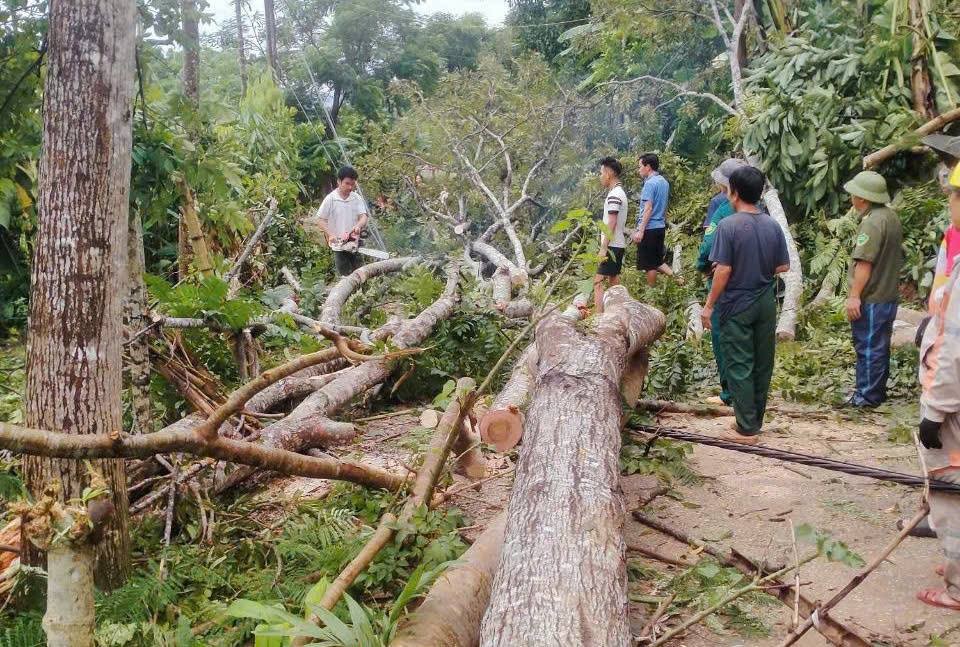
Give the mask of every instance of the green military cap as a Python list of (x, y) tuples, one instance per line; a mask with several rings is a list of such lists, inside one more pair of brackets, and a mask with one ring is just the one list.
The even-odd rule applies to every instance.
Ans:
[(873, 171), (862, 171), (844, 185), (844, 190), (851, 195), (864, 199), (877, 204), (886, 204), (892, 201), (889, 193), (886, 180), (882, 175)]

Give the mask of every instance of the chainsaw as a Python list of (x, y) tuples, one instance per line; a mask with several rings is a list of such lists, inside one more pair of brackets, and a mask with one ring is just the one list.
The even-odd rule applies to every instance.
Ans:
[(377, 259), (388, 259), (390, 256), (388, 252), (364, 246), (361, 245), (363, 236), (364, 238), (366, 233), (365, 231), (361, 233), (359, 240), (352, 232), (346, 239), (331, 238), (329, 242), (330, 250), (351, 253), (359, 253)]

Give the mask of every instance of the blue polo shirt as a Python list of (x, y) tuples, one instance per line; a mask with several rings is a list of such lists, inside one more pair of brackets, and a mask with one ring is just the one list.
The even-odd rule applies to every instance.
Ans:
[(662, 229), (666, 227), (666, 214), (669, 198), (670, 187), (668, 181), (661, 175), (655, 172), (644, 181), (640, 199), (640, 209), (637, 222), (638, 230), (642, 221), (642, 217), (646, 202), (650, 202), (652, 206), (652, 213), (646, 229), (651, 230)]

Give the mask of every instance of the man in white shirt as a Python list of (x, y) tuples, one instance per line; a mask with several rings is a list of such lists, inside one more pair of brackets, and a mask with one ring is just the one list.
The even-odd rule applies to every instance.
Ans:
[(612, 286), (619, 285), (625, 248), (624, 227), (627, 219), (629, 206), (626, 194), (620, 182), (623, 167), (618, 160), (611, 156), (600, 160), (600, 182), (609, 191), (604, 203), (603, 220), (609, 231), (601, 231), (599, 258), (600, 262), (594, 281), (594, 294), (595, 312), (599, 315), (603, 310), (604, 282)]
[(356, 189), (358, 178), (356, 170), (349, 166), (343, 166), (338, 173), (338, 186), (325, 197), (316, 214), (304, 221), (305, 226), (322, 231), (334, 255), (335, 266), (339, 275), (345, 276), (353, 272), (364, 264), (358, 250), (361, 234), (366, 226), (368, 219), (367, 204)]

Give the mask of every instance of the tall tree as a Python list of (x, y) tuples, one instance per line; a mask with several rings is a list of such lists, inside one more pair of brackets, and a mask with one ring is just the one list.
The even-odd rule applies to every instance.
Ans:
[(247, 72), (247, 64), (245, 46), (244, 24), (242, 14), (242, 4), (243, 0), (235, 0), (235, 14), (237, 33), (239, 64), (241, 87), (241, 97), (245, 97), (246, 93), (248, 79)]
[[(121, 315), (126, 281), (128, 209), (131, 161), (134, 74), (135, 8), (132, 0), (78, 0), (51, 3), (38, 208), (39, 220), (31, 275), (32, 287), (28, 336), (26, 419), (28, 426), (77, 434), (118, 434), (122, 433), (122, 354)], [(126, 478), (123, 460), (92, 461), (94, 468), (104, 476), (116, 510), (97, 549), (96, 581), (107, 588), (123, 582), (129, 567)], [(80, 499), (90, 478), (85, 461), (25, 457), (23, 470), (28, 488), (36, 496), (53, 481), (60, 481), (63, 500)], [(92, 552), (81, 550), (64, 562), (51, 560), (48, 581), (53, 588), (91, 567)], [(92, 635), (86, 635), (64, 644), (92, 644)], [(36, 565), (39, 555), (26, 550), (26, 560)], [(88, 603), (92, 615), (92, 591)]]
[(200, 42), (199, 41), (199, 17), (196, 0), (181, 0), (182, 40), (183, 51), (182, 84), (183, 94), (195, 107), (199, 105), (199, 86), (198, 75)]
[(276, 82), (279, 82), (281, 77), (278, 59), (277, 40), (277, 30), (274, 0), (264, 0), (264, 12), (265, 32), (268, 66)]

